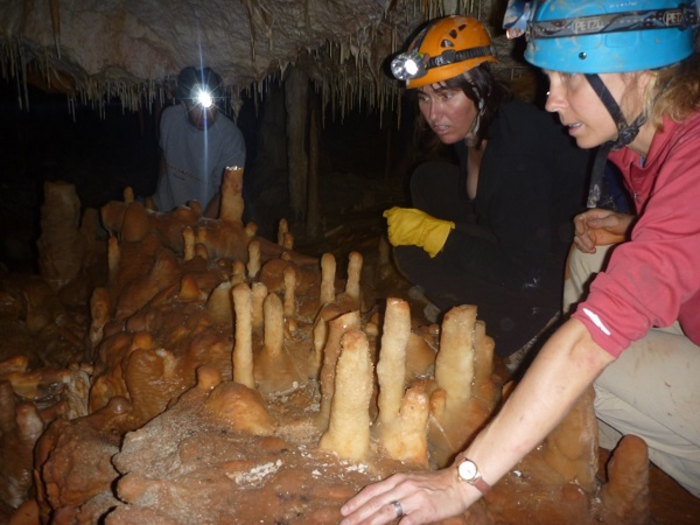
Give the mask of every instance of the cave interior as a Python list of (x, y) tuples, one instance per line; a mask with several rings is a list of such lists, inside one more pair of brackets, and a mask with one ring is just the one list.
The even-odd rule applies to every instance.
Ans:
[[(124, 262), (121, 277), (111, 281), (108, 242), (114, 232), (98, 222), (92, 255), (100, 259), (64, 290), (44, 283), (39, 245), (50, 184), (69, 183), (81, 205), (79, 215), (124, 201), (126, 187), (139, 199), (154, 193), (159, 158), (158, 120), (179, 69), (192, 64), (209, 65), (223, 76), (228, 97), (221, 104), (243, 132), (247, 146), (241, 224), (256, 223), (258, 236), (275, 244), (282, 220), (294, 236), (293, 255), (281, 259), (315, 283), (321, 272), (304, 257), (317, 261), (329, 253), (337, 262), (337, 316), (356, 298), (349, 290), (353, 254), (361, 254), (364, 298), (383, 305), (387, 297), (404, 297), (419, 318), (421, 303), (410, 296), (410, 285), (384, 264), (381, 247), (386, 225), (381, 211), (408, 202), (406, 183), (412, 167), (427, 157), (446, 154), (417, 134), (415, 100), (386, 73), (387, 58), (398, 52), (422, 22), (443, 14), (464, 13), (482, 18), (495, 36), (501, 62), (496, 70), (524, 98), (540, 104), (543, 92), (540, 75), (519, 58), (520, 48), (504, 40), (500, 26), (505, 0), (384, 0), (228, 1), (162, 0), (73, 3), (14, 0), (5, 3), (0, 40), (0, 298), (0, 386), (0, 523), (216, 523), (338, 523), (340, 504), (366, 483), (416, 464), (377, 456), (375, 449), (361, 461), (324, 455), (316, 446), (323, 429), (306, 417), (320, 400), (317, 382), (255, 394), (234, 390), (233, 373), (222, 364), (234, 344), (235, 325), (217, 318), (211, 305), (222, 276), (223, 259), (230, 267), (233, 248), (205, 264), (201, 257), (176, 263), (138, 233), (129, 247), (122, 229), (121, 259), (133, 261), (132, 274), (150, 272), (160, 263), (171, 272), (150, 297), (134, 306), (125, 298), (146, 283), (127, 280)], [(610, 452), (581, 445), (576, 458), (558, 459), (555, 441), (594, 425), (588, 403), (537, 453), (520, 466), (532, 479), (527, 487), (515, 475), (483, 505), (453, 523), (572, 524), (606, 523), (691, 524), (700, 516), (700, 504), (655, 467), (642, 465), (635, 487), (612, 485), (605, 466)], [(466, 406), (479, 422), (498, 407), (501, 388), (513, 378), (495, 357), (491, 376), (473, 381), (481, 389)], [(307, 345), (321, 312), (285, 321), (285, 341)], [(94, 340), (96, 311), (91, 304), (97, 288), (109, 290), (112, 311)], [(377, 309), (357, 305), (373, 352), (377, 352)], [(201, 295), (176, 312), (167, 301), (185, 295), (185, 275), (193, 275)], [(451, 448), (435, 437), (429, 446), (433, 457), (450, 456)], [(424, 318), (412, 327), (425, 341), (436, 341)], [(270, 268), (264, 283), (284, 295), (279, 276)], [(164, 320), (169, 315), (188, 328), (189, 340)], [(290, 114), (285, 101), (293, 94), (306, 102)], [(567, 477), (598, 475), (598, 484), (573, 483)], [(310, 168), (316, 170), (317, 187), (309, 191)], [(225, 503), (240, 494), (245, 493), (231, 511)], [(238, 225), (225, 235), (246, 237)], [(253, 333), (254, 345), (269, 337)], [(232, 405), (249, 416), (233, 415)], [(625, 463), (634, 467), (634, 450)], [(308, 284), (309, 297), (319, 291)], [(166, 451), (171, 440), (178, 449)]]

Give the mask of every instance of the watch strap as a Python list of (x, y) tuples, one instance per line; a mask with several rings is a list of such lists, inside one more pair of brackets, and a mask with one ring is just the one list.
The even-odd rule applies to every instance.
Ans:
[(478, 477), (477, 479), (470, 483), (476, 488), (484, 495), (489, 492), (491, 488), (490, 484), (486, 482), (483, 478), (484, 477)]

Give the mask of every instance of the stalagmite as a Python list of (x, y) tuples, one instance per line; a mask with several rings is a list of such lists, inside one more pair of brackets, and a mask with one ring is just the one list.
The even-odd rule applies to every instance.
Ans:
[(627, 435), (622, 438), (613, 453), (607, 467), (609, 481), (601, 490), (599, 496), (604, 508), (603, 516), (606, 523), (612, 524), (623, 523), (627, 525), (646, 525), (653, 522), (649, 506), (649, 462), (648, 449), (644, 440), (634, 435)]
[(135, 333), (132, 341), (132, 350), (139, 349), (153, 349), (153, 339), (151, 334), (147, 332), (139, 332)]
[(121, 232), (121, 240), (128, 242), (137, 242), (142, 240), (150, 231), (149, 219), (143, 203), (136, 201), (129, 203), (126, 209)]
[[(463, 305), (450, 309), (443, 318), (439, 349), (435, 361), (435, 370), (434, 375), (436, 388), (430, 392), (431, 421), (429, 435), (431, 464), (442, 467), (450, 462), (455, 453), (463, 449), (477, 431), (483, 426), (495, 407), (498, 397), (496, 385), (491, 376), (480, 379), (481, 384), (475, 384), (476, 351), (475, 346), (477, 340), (476, 307), (469, 305)], [(490, 339), (482, 338), (484, 347), (481, 351), (485, 354), (489, 353)]]
[(284, 282), (284, 301), (283, 306), (284, 316), (290, 319), (294, 318), (296, 310), (296, 296), (295, 292), (296, 284), (296, 272), (293, 266), (286, 266), (283, 272)]
[(220, 219), (225, 222), (232, 223), (241, 223), (244, 210), (244, 202), (242, 194), (243, 184), (243, 173), (244, 171), (242, 167), (227, 167), (224, 172), (221, 190), (221, 202)]
[(204, 403), (205, 412), (219, 423), (225, 422), (231, 430), (240, 431), (259, 436), (269, 435), (273, 433), (276, 427), (275, 420), (267, 411), (263, 397), (257, 391), (237, 382), (224, 382), (215, 387)]
[[(33, 450), (44, 429), (43, 423), (37, 409), (32, 403), (22, 402), (16, 404), (12, 403), (14, 420), (3, 425), (2, 432), (3, 443), (12, 453), (4, 455), (0, 479), (6, 482), (1, 486), (6, 490), (0, 491), (3, 503), (16, 508), (25, 500), (32, 483)], [(0, 382), (1, 398), (12, 394), (12, 390), (7, 383)]]
[(200, 226), (195, 228), (195, 244), (201, 244), (206, 245), (207, 243), (207, 229), (202, 225)]
[(405, 301), (395, 298), (388, 298), (386, 306), (383, 335), (382, 334), (380, 356), (377, 366), (377, 372), (379, 387), (378, 405), (379, 411), (379, 423), (387, 424), (394, 420), (398, 415), (405, 389), (406, 362), (406, 347), (411, 331), (410, 307)]
[(246, 237), (250, 239), (254, 238), (257, 234), (258, 230), (258, 226), (254, 223), (250, 222), (248, 223), (247, 223), (245, 227), (245, 231)]
[(474, 375), (475, 383), (481, 382), (482, 380), (489, 379), (493, 371), (493, 360), (495, 347), (495, 343), (493, 339), (486, 334), (486, 326), (483, 321), (477, 320), (475, 324), (474, 333), (475, 362)]
[(408, 389), (402, 399), (398, 414), (392, 421), (385, 423), (379, 428), (379, 438), (382, 446), (391, 458), (407, 463), (427, 468), (429, 463), (428, 440), (429, 399), (425, 387), (425, 383), (420, 383)]
[(242, 283), (235, 286), (232, 290), (235, 313), (236, 317), (235, 322), (235, 340), (232, 357), (233, 377), (233, 381), (244, 385), (250, 388), (255, 388), (255, 383), (253, 369), (252, 330), (252, 314), (253, 310), (251, 289), (247, 284)]
[(201, 293), (196, 280), (194, 276), (190, 274), (185, 274), (187, 275), (183, 275), (180, 281), (180, 286), (178, 294), (179, 299), (185, 301), (198, 300), (202, 298)]
[(248, 245), (248, 252), (249, 256), (247, 266), (247, 271), (250, 278), (253, 279), (257, 277), (259, 271), (261, 266), (260, 259), (260, 242), (257, 240), (251, 240)]
[(149, 196), (145, 198), (145, 204), (146, 208), (152, 211), (158, 211), (153, 196)]
[(406, 376), (408, 380), (423, 378), (433, 375), (435, 358), (437, 353), (437, 344), (432, 342), (433, 337), (425, 333), (414, 333), (412, 332), (409, 337), (406, 350)]
[(246, 268), (244, 262), (237, 259), (232, 262), (232, 269), (231, 282), (232, 286), (235, 286), (246, 281)]
[(324, 349), (328, 341), (329, 327), (330, 320), (339, 316), (342, 312), (336, 303), (325, 303), (318, 312), (312, 328), (312, 337), (314, 353), (309, 362), (309, 377), (319, 378), (321, 367), (323, 363)]
[(370, 441), (370, 428), (369, 405), (373, 387), (373, 372), (366, 335), (361, 330), (350, 330), (345, 333), (341, 339), (340, 345), (342, 349), (338, 358), (335, 379), (335, 391), (332, 402), (328, 428), (320, 440), (319, 447), (337, 453), (340, 457), (355, 460), (362, 460), (368, 452)]
[(286, 232), (283, 237), (282, 246), (285, 250), (292, 250), (294, 246), (294, 235), (290, 232)]
[(488, 406), (494, 406), (500, 395), (499, 389), (493, 380), (493, 364), (495, 345), (494, 340), (486, 334), (486, 326), (483, 321), (477, 320), (475, 324), (474, 333), (474, 349), (475, 353), (473, 391), (473, 395), (484, 401)]
[(442, 330), (440, 342), (440, 350), (436, 358), (435, 369), (435, 379), (438, 384), (446, 393), (447, 412), (452, 412), (465, 405), (471, 397), (471, 391), (474, 374), (474, 352), (473, 341), (477, 307), (470, 305), (463, 305), (451, 309), (445, 314), (442, 324)]
[(41, 208), (41, 234), (36, 244), (39, 255), (38, 260), (41, 275), (54, 291), (59, 290), (78, 275), (82, 267), (85, 256), (87, 245), (86, 241), (79, 232), (80, 212), (80, 203), (74, 185), (63, 182), (52, 182), (46, 181), (44, 185), (44, 195), (45, 201)]
[(323, 306), (324, 304), (334, 302), (335, 300), (335, 287), (336, 265), (336, 258), (330, 253), (323, 253), (321, 260), (321, 284), (319, 302), (319, 306)]
[(350, 298), (353, 303), (355, 308), (359, 309), (361, 306), (361, 295), (360, 282), (363, 260), (362, 255), (358, 252), (353, 251), (349, 255), (348, 272), (348, 276), (345, 289), (345, 294)]
[(320, 373), (321, 390), (322, 394), (319, 418), (320, 416), (322, 425), (327, 422), (330, 415), (331, 403), (334, 395), (336, 366), (341, 349), (340, 341), (344, 333), (348, 331), (360, 329), (360, 316), (358, 311), (351, 311), (329, 321), (328, 326), (328, 333), (325, 346), (323, 350), (323, 362)]
[(191, 226), (187, 226), (182, 230), (183, 244), (183, 260), (188, 261), (192, 260), (195, 256), (195, 234)]
[(202, 214), (202, 204), (196, 200), (192, 200), (187, 202), (187, 206), (192, 212), (195, 216), (200, 217)]
[(116, 237), (110, 236), (108, 240), (108, 268), (109, 280), (112, 285), (115, 281), (119, 272), (120, 258), (120, 253), (119, 242)]
[(200, 227), (195, 230), (195, 255), (200, 257), (205, 260), (209, 259), (209, 252), (207, 240), (207, 231), (204, 227)]
[(197, 243), (195, 247), (195, 255), (203, 260), (209, 260), (209, 255), (208, 250), (206, 244), (202, 243)]
[(110, 319), (111, 309), (111, 303), (108, 289), (103, 287), (98, 287), (93, 291), (90, 302), (90, 307), (91, 321), (89, 334), (90, 346), (92, 352), (102, 340), (104, 333), (104, 327)]
[(264, 302), (264, 342), (263, 347), (255, 357), (254, 368), (254, 376), (259, 391), (264, 394), (290, 390), (298, 387), (305, 379), (305, 371), (299, 370), (291, 355), (284, 349), (284, 319), (282, 302), (276, 294), (270, 292)]
[(178, 360), (172, 353), (164, 349), (145, 348), (137, 347), (129, 355), (124, 374), (125, 382), (133, 408), (132, 417), (137, 421), (142, 424), (164, 411), (175, 394), (183, 389), (184, 378), (179, 375), (177, 368)]
[(252, 286), (252, 328), (257, 333), (262, 333), (264, 322), (264, 301), (268, 294), (267, 286), (260, 282), (255, 282)]
[(378, 275), (377, 278), (381, 281), (392, 275), (395, 271), (391, 255), (391, 246), (388, 240), (385, 236), (382, 236), (378, 243), (378, 250), (376, 266)]
[(124, 189), (123, 194), (123, 200), (126, 205), (130, 204), (134, 202), (135, 198), (133, 190), (133, 188), (128, 186)]
[(288, 223), (286, 219), (282, 218), (279, 222), (278, 227), (277, 238), (277, 242), (280, 246), (284, 246), (284, 239), (285, 235), (289, 232)]
[(230, 281), (224, 281), (217, 286), (212, 292), (209, 297), (206, 304), (206, 310), (214, 321), (225, 323), (231, 323), (233, 320), (233, 313), (231, 291), (232, 286)]
[(544, 452), (544, 458), (553, 473), (557, 474), (566, 482), (574, 482), (591, 495), (596, 489), (597, 442), (598, 428), (593, 407), (594, 393), (592, 386), (579, 399), (563, 421), (547, 436)]

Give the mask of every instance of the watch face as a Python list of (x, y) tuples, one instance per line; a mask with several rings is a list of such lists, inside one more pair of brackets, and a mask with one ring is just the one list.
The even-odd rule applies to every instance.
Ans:
[(465, 460), (458, 466), (458, 472), (461, 478), (467, 481), (471, 481), (476, 477), (477, 473), (477, 468), (475, 463), (469, 460)]

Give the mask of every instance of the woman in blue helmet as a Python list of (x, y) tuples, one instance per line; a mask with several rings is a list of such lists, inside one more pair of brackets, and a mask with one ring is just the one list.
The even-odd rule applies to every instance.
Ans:
[[(593, 208), (576, 217), (576, 240), (570, 263), (572, 276), (565, 302), (578, 302), (569, 319), (550, 337), (503, 408), (449, 468), (437, 471), (395, 475), (365, 489), (343, 506), (344, 525), (388, 523), (400, 516), (402, 523), (428, 523), (462, 513), (550, 433), (592, 383), (596, 389), (596, 412), (606, 431), (637, 434), (648, 443), (650, 459), (696, 496), (700, 498), (700, 380), (700, 106), (700, 59), (694, 47), (698, 15), (696, 3), (676, 0), (629, 0), (585, 2), (578, 0), (543, 0), (528, 7), (526, 60), (545, 70), (551, 83), (546, 109), (556, 113), (582, 149), (600, 146), (620, 169), (634, 199), (635, 217)], [(586, 288), (586, 271), (601, 269)]]

